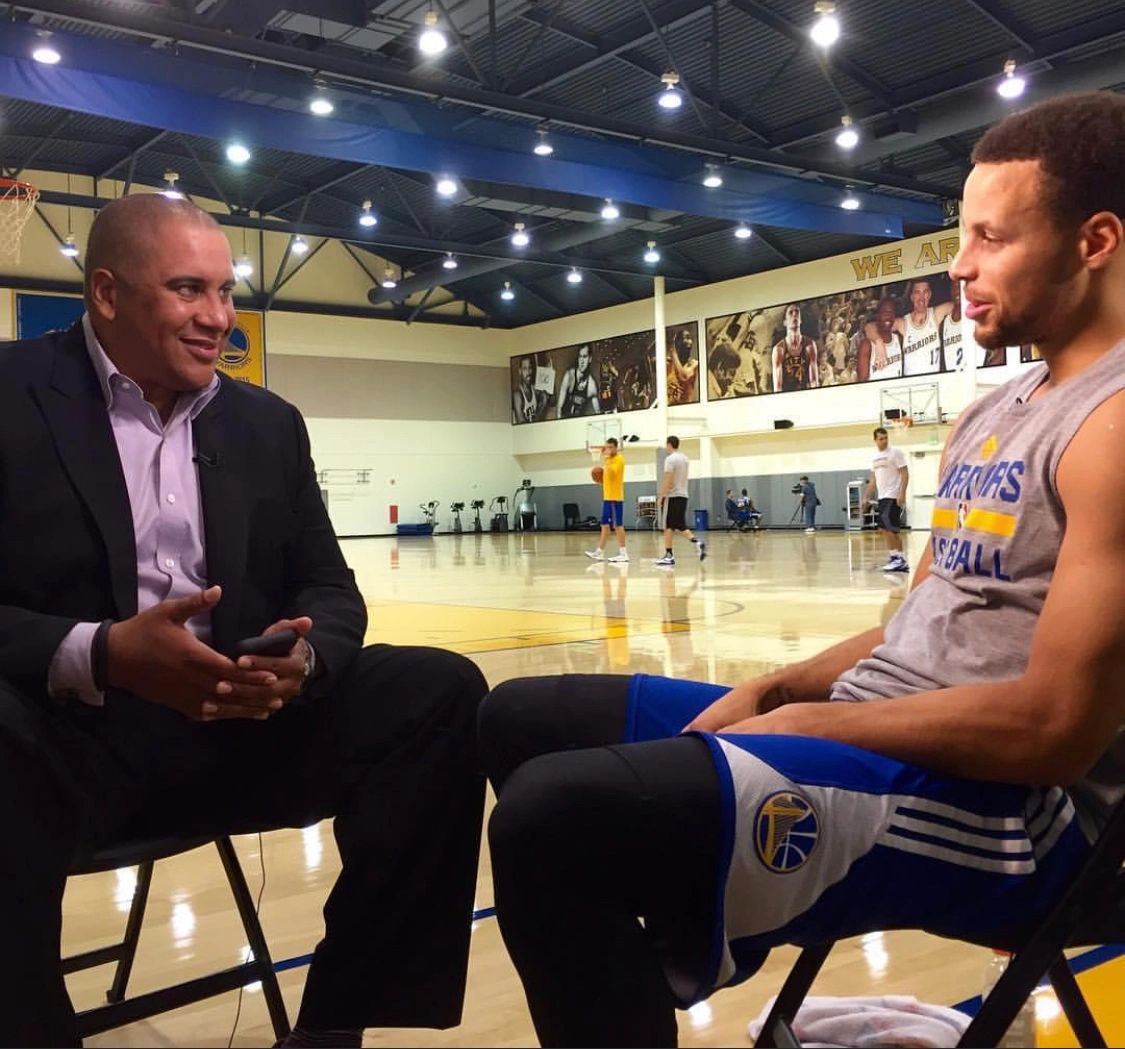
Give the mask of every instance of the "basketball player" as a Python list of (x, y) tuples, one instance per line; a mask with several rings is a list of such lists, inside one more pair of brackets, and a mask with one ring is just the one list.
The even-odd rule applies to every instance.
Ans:
[[(951, 296), (952, 311), (941, 321), (940, 328), (944, 370), (949, 371), (960, 370), (965, 366), (961, 333), (961, 285), (959, 281), (952, 281)], [(988, 349), (978, 346), (977, 364), (978, 368), (1004, 364), (1006, 359), (1006, 347)]]
[(708, 360), (708, 402), (733, 396), (731, 389), (735, 375), (741, 363), (741, 359), (738, 353), (726, 340), (720, 342), (711, 350)]
[[(610, 437), (602, 447), (603, 465), (602, 485), (603, 489), (603, 505), (599, 543), (594, 550), (585, 551), (586, 556), (596, 561), (607, 560), (611, 563), (627, 564), (629, 559), (626, 547), (626, 536), (623, 523), (624, 503), (624, 483), (625, 461), (620, 452), (618, 438)], [(615, 531), (619, 546), (618, 554), (605, 558), (604, 554), (611, 526)]]
[(888, 560), (880, 569), (887, 572), (909, 572), (909, 566), (904, 556), (901, 537), (902, 517), (910, 475), (905, 455), (901, 449), (890, 447), (888, 432), (884, 427), (873, 430), (876, 452), (863, 498), (863, 506), (865, 511), (873, 496), (877, 497), (878, 523), (887, 547)]
[(772, 355), (773, 369), (773, 388), (775, 392), (786, 392), (814, 388), (819, 383), (816, 343), (802, 332), (802, 320), (800, 307), (796, 304), (791, 304), (785, 308), (785, 337), (774, 346)]
[(647, 676), (509, 680), (485, 700), (480, 723), (482, 758), (499, 794), (489, 827), (498, 919), (543, 1045), (673, 1046), (677, 1035), (674, 1011), (750, 975), (775, 944), (824, 942), (887, 928), (910, 927), (1010, 950), (1044, 920), (1089, 854), (1091, 842), (1125, 788), (1125, 487), (1119, 483), (1125, 430), (1125, 97), (1106, 92), (1058, 98), (1009, 116), (979, 140), (963, 195), (961, 248), (950, 270), (966, 287), (966, 316), (985, 348), (1035, 342), (1044, 360), (964, 410), (945, 450), (929, 540), (909, 595), (893, 618), (814, 657), (734, 688)]
[[(961, 370), (965, 365), (962, 339), (961, 316), (961, 286), (959, 281), (953, 280), (951, 284), (951, 311), (939, 324), (940, 341), (942, 349), (943, 370), (948, 372)], [(977, 367), (983, 367), (986, 352), (982, 347), (978, 356)]]
[(901, 336), (894, 328), (896, 317), (895, 301), (890, 298), (884, 298), (879, 302), (874, 324), (869, 323), (859, 344), (857, 359), (857, 381), (874, 381), (882, 379), (902, 377), (902, 347)]
[(664, 539), (665, 555), (654, 563), (660, 566), (675, 566), (675, 561), (672, 546), (674, 532), (678, 532), (695, 545), (699, 562), (706, 559), (706, 543), (698, 540), (688, 527), (686, 518), (689, 493), (688, 485), (689, 459), (679, 450), (680, 440), (674, 435), (667, 438), (666, 446), (667, 454), (664, 464), (661, 486), (658, 495), (658, 503), (665, 516)]
[(534, 385), (536, 370), (536, 362), (534, 356), (528, 355), (520, 359), (518, 367), (519, 386), (513, 393), (513, 423), (518, 424), (541, 421), (545, 418), (550, 399), (546, 391), (536, 389)]
[(694, 340), (689, 330), (682, 328), (677, 330), (667, 349), (666, 356), (668, 395), (668, 402), (670, 406), (696, 403), (698, 399), (697, 387), (699, 363), (694, 356)]
[(599, 413), (598, 385), (591, 373), (592, 354), (589, 345), (584, 345), (578, 348), (575, 365), (564, 373), (559, 390), (559, 412), (561, 419)]

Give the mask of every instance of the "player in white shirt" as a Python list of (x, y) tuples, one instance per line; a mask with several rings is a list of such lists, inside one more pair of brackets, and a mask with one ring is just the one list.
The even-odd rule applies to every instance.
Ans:
[[(904, 316), (896, 318), (892, 327), (902, 338), (902, 376), (930, 374), (941, 371), (941, 341), (940, 326), (953, 310), (953, 302), (946, 302), (931, 307), (933, 293), (931, 280), (924, 278), (910, 281), (908, 292), (912, 310)], [(870, 340), (876, 339), (876, 324), (869, 321), (864, 330)]]
[(909, 566), (903, 554), (900, 533), (902, 526), (902, 510), (905, 504), (909, 473), (905, 454), (899, 449), (890, 447), (888, 433), (884, 427), (878, 427), (873, 434), (877, 451), (864, 495), (864, 511), (871, 504), (873, 494), (877, 497), (879, 527), (885, 538), (888, 551), (888, 560), (881, 570), (891, 572), (909, 572)]
[(902, 346), (901, 337), (894, 329), (896, 309), (894, 299), (885, 298), (880, 301), (874, 322), (867, 325), (864, 338), (860, 341), (857, 353), (857, 381), (866, 381), (902, 377)]

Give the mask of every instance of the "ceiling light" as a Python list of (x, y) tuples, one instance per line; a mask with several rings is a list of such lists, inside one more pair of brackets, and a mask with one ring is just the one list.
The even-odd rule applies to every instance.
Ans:
[(424, 16), (424, 23), (425, 27), (419, 38), (418, 46), (420, 51), (427, 56), (436, 56), (446, 50), (448, 43), (446, 36), (437, 26), (438, 18), (437, 13), (431, 10)]
[(646, 263), (654, 264), (660, 261), (661, 255), (657, 250), (655, 241), (648, 241), (646, 251), (643, 258)]
[(997, 85), (997, 92), (1004, 98), (1010, 100), (1017, 98), (1023, 93), (1026, 85), (1025, 79), (1015, 73), (1016, 65), (1014, 60), (1010, 59), (1005, 62), (1003, 73), (1003, 77)]
[(601, 210), (601, 217), (609, 222), (620, 218), (620, 210), (611, 199), (606, 198), (605, 203)]
[(448, 253), (442, 263), (443, 267), (447, 270), (454, 270), (458, 268), (458, 262), (452, 253)]
[(740, 223), (734, 230), (734, 236), (741, 240), (745, 240), (751, 238), (753, 234), (752, 229), (744, 223)]
[(706, 172), (701, 183), (708, 188), (720, 188), (723, 184), (723, 179), (717, 168), (714, 164), (706, 164)]
[(172, 170), (167, 170), (163, 177), (166, 183), (166, 187), (159, 192), (170, 200), (177, 200), (184, 199), (184, 193), (176, 188), (176, 183), (179, 177), (178, 173)]
[(452, 178), (446, 175), (440, 176), (435, 185), (435, 190), (440, 196), (447, 197), (451, 197), (455, 195), (458, 189), (457, 182)]
[(513, 246), (519, 248), (527, 247), (530, 242), (530, 235), (526, 232), (524, 223), (519, 222), (514, 225), (514, 231), (510, 239)]
[(538, 132), (539, 140), (534, 147), (533, 151), (536, 155), (545, 157), (550, 156), (554, 153), (554, 148), (547, 139), (545, 130), (541, 128)]
[(240, 143), (235, 142), (229, 145), (226, 150), (227, 159), (232, 163), (239, 165), (245, 164), (250, 159), (251, 155), (249, 149)]
[(309, 245), (302, 236), (298, 235), (293, 240), (290, 246), (291, 253), (300, 256), (305, 255), (309, 250)]
[(325, 92), (323, 88), (319, 88), (310, 100), (309, 105), (310, 110), (314, 115), (321, 116), (326, 116), (331, 115), (334, 111), (334, 104)]
[(396, 280), (392, 269), (388, 267), (385, 271), (384, 275), (381, 281), (381, 287), (387, 290), (393, 289), (397, 287), (398, 281)]
[(570, 284), (575, 285), (582, 283), (583, 279), (582, 273), (576, 268), (572, 268), (567, 274), (567, 280)]
[(835, 14), (836, 6), (832, 0), (819, 0), (814, 5), (814, 13), (819, 16), (810, 30), (810, 35), (814, 43), (823, 48), (827, 49), (838, 40), (840, 33), (840, 24)]
[(851, 211), (858, 210), (861, 206), (861, 201), (849, 191), (841, 201), (839, 205), (843, 209)]
[(836, 143), (841, 149), (848, 150), (852, 149), (859, 143), (859, 133), (854, 129), (852, 118), (848, 115), (844, 115), (841, 119), (842, 128), (838, 133), (835, 139)]
[(372, 201), (369, 198), (362, 203), (362, 212), (358, 220), (360, 225), (366, 228), (374, 227), (378, 221), (377, 217), (372, 213)]
[(500, 293), (500, 298), (505, 301), (511, 301), (515, 299), (515, 294), (511, 287), (510, 281), (505, 281), (503, 289)]
[(58, 64), (61, 60), (61, 54), (50, 42), (50, 33), (45, 31), (39, 33), (40, 41), (32, 52), (32, 58), (41, 64), (50, 65)]
[(246, 255), (242, 255), (235, 261), (234, 270), (235, 275), (240, 279), (247, 280), (254, 272), (254, 268), (250, 258)]
[(658, 96), (658, 104), (663, 108), (670, 110), (680, 109), (683, 102), (683, 93), (678, 86), (680, 79), (679, 75), (673, 71), (667, 71), (661, 77), (661, 81), (665, 86)]
[(77, 258), (80, 252), (76, 242), (76, 239), (73, 233), (68, 233), (59, 249), (61, 254), (69, 258)]

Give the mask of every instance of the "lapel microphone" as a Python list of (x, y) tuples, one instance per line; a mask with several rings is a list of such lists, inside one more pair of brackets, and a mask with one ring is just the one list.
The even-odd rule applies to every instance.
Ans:
[(217, 453), (213, 454), (198, 452), (192, 458), (192, 462), (213, 468), (219, 466), (219, 458)]

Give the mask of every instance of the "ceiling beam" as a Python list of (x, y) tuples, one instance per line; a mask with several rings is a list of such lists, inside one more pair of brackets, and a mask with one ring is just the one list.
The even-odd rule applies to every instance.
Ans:
[[(650, 124), (637, 124), (606, 116), (576, 112), (572, 107), (537, 99), (515, 98), (497, 91), (475, 88), (436, 72), (422, 75), (365, 60), (333, 55), (312, 55), (303, 49), (267, 40), (234, 37), (208, 27), (194, 26), (134, 8), (108, 10), (99, 0), (41, 0), (34, 4), (16, 4), (14, 9), (68, 18), (103, 30), (108, 27), (152, 41), (175, 41), (181, 53), (191, 49), (237, 56), (297, 73), (322, 72), (352, 83), (399, 91), (435, 102), (501, 112), (586, 130), (635, 142), (650, 143), (717, 157), (728, 157), (788, 172), (810, 173), (842, 181), (855, 181), (857, 173), (847, 165), (822, 161), (813, 164), (778, 151), (703, 135), (686, 134), (667, 128), (656, 129)], [(867, 181), (930, 196), (945, 197), (949, 190), (902, 177), (868, 176)], [(690, 5), (684, 0), (671, 0), (693, 14), (684, 14), (685, 21), (708, 14), (708, 3)]]
[(996, 27), (1002, 31), (1027, 52), (1029, 57), (1035, 57), (1037, 49), (1037, 44), (1030, 32), (1020, 24), (1016, 18), (1007, 12), (1002, 12), (993, 0), (966, 0), (968, 6), (983, 16)]
[[(812, 48), (807, 27), (797, 25), (778, 13), (763, 0), (730, 0), (731, 6), (789, 40)], [(894, 105), (893, 91), (886, 85), (841, 52), (842, 45), (838, 44), (824, 56), (823, 61), (827, 66), (844, 74), (870, 94), (889, 105)]]
[[(643, 14), (631, 16), (618, 22), (603, 33), (595, 35), (564, 19), (552, 19), (552, 28), (594, 52), (575, 63), (572, 56), (565, 56), (547, 64), (534, 74), (519, 79), (507, 86), (512, 93), (525, 97), (545, 91), (568, 79), (595, 69), (608, 61), (653, 39), (656, 34), (648, 18)], [(708, 4), (695, 0), (667, 0), (652, 12), (656, 24), (661, 30), (670, 31), (695, 22), (709, 13)], [(522, 19), (538, 23), (548, 20), (552, 16), (540, 10), (528, 10), (520, 13)]]
[[(370, 231), (340, 228), (314, 223), (302, 223), (262, 218), (238, 213), (211, 212), (212, 217), (223, 226), (289, 235), (294, 234), (328, 238), (369, 250), (383, 248), (407, 251), (426, 251), (438, 256), (451, 252), (458, 256), (492, 262), (496, 269), (519, 263), (531, 263), (563, 269), (574, 267), (631, 276), (650, 276), (649, 270), (600, 259), (558, 254), (567, 247), (588, 242), (604, 235), (604, 231), (596, 227), (574, 229), (569, 227), (548, 250), (523, 250), (461, 242), (389, 234), (376, 228)], [(40, 202), (97, 210), (111, 202), (106, 198), (45, 190), (40, 193)], [(688, 272), (673, 272), (665, 275), (693, 286), (702, 282)]]
[[(965, 101), (980, 86), (993, 85), (1001, 74), (1004, 60), (1012, 55), (1009, 49), (961, 65), (897, 88), (894, 96), (899, 110), (921, 111), (932, 104), (955, 97), (967, 118), (975, 112), (976, 106)], [(1125, 7), (1119, 7), (1109, 13), (1039, 39), (1036, 62), (1053, 62), (1095, 44), (1103, 44), (1125, 34)], [(838, 128), (840, 113), (832, 112), (809, 118), (776, 130), (776, 147), (782, 151), (803, 145), (822, 145), (825, 135)], [(852, 106), (853, 119), (869, 122), (889, 114), (890, 108), (878, 99)], [(1091, 59), (1081, 59), (1066, 66), (1066, 71), (1074, 72), (1076, 68), (1104, 59), (1105, 55), (1100, 54)], [(889, 152), (897, 152), (907, 147), (899, 140)], [(1108, 86), (1121, 81), (1107, 81), (1102, 86)], [(976, 127), (989, 122), (983, 119)]]

